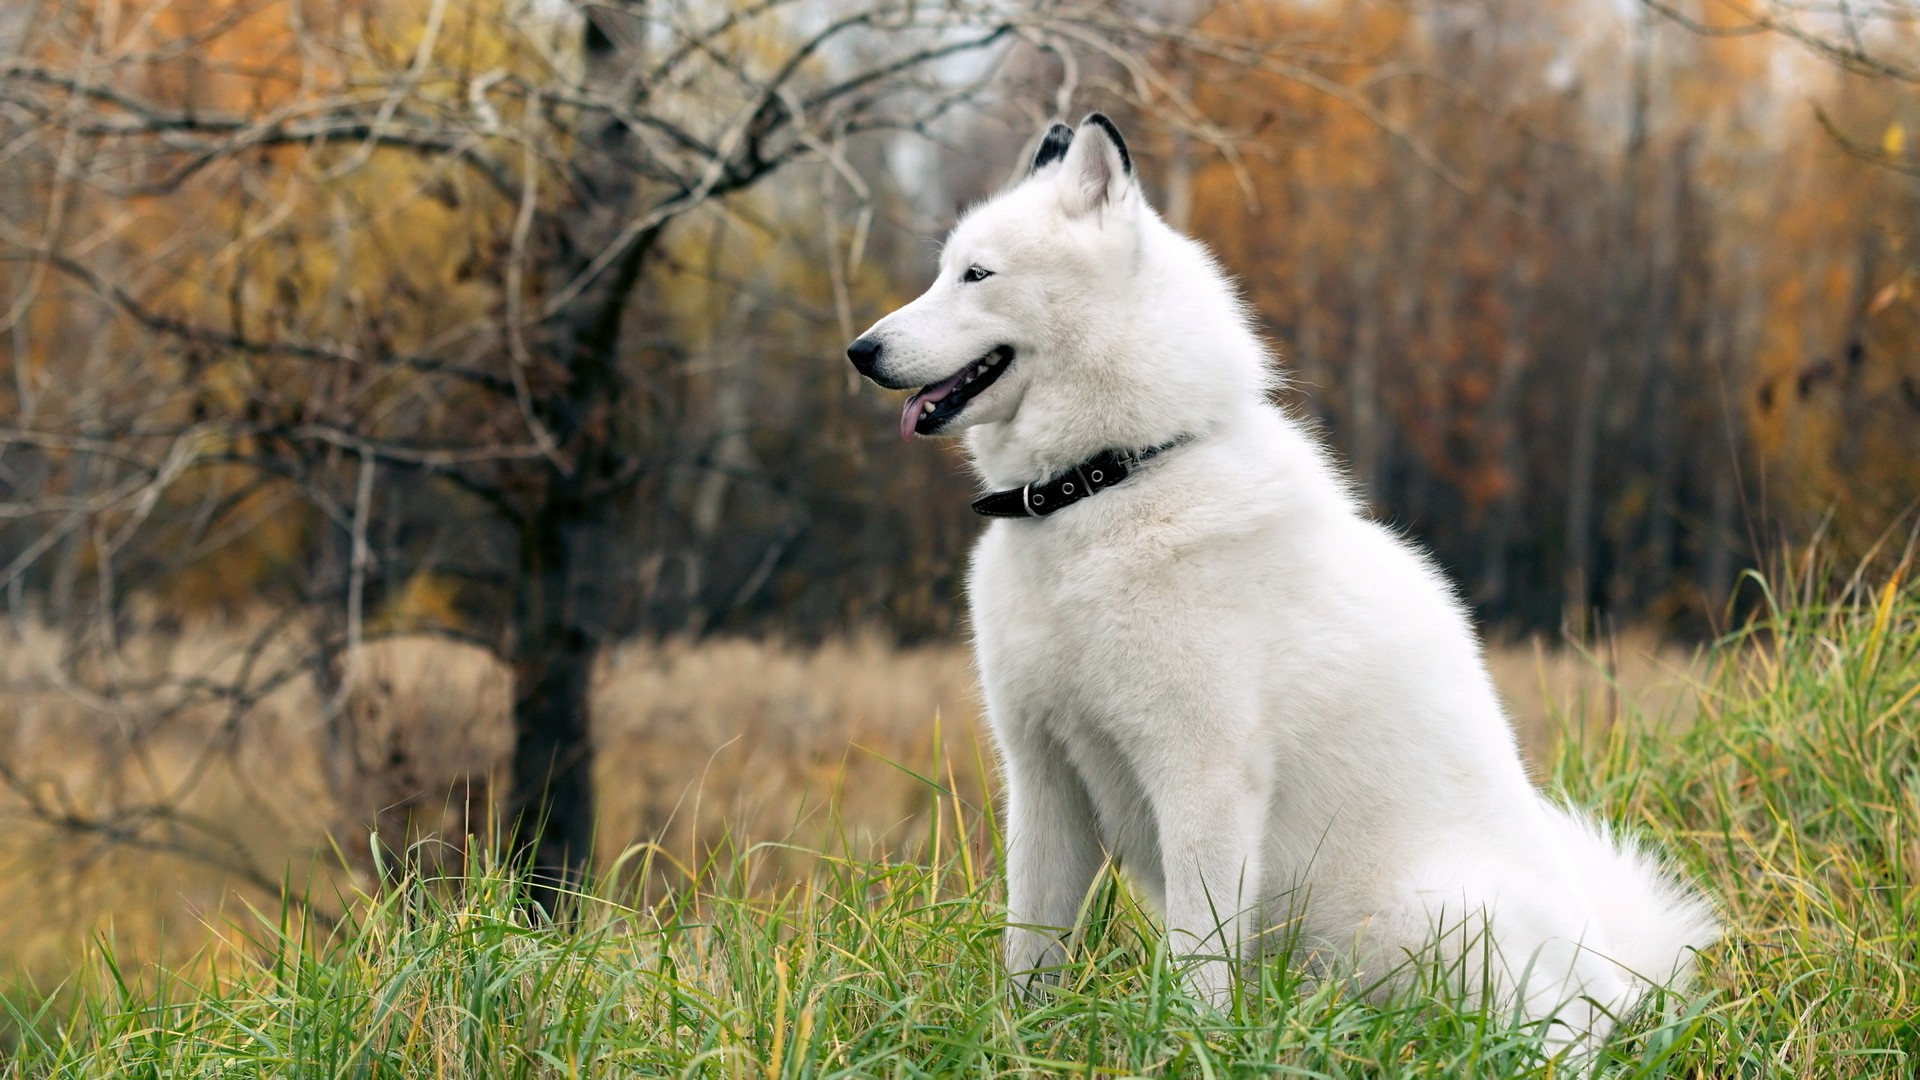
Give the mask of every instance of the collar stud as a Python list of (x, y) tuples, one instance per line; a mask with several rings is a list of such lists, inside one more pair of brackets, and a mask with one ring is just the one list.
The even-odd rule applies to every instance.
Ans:
[(1122, 482), (1136, 469), (1154, 457), (1190, 441), (1191, 436), (1183, 435), (1167, 442), (1138, 451), (1105, 450), (1091, 458), (1040, 482), (989, 493), (973, 501), (972, 509), (981, 516), (1014, 518), (1046, 516)]

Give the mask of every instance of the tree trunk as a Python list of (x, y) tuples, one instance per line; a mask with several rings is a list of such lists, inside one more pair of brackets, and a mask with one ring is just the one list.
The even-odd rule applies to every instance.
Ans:
[(1649, 481), (1648, 522), (1642, 580), (1631, 583), (1626, 600), (1637, 609), (1655, 608), (1679, 595), (1683, 451), (1681, 400), (1689, 360), (1697, 358), (1702, 348), (1700, 327), (1691, 300), (1693, 289), (1710, 287), (1711, 272), (1691, 264), (1693, 253), (1711, 245), (1705, 228), (1698, 219), (1690, 176), (1694, 174), (1692, 139), (1686, 136), (1662, 154), (1651, 155), (1649, 184), (1657, 185), (1639, 247), (1647, 252), (1643, 282), (1642, 361), (1650, 385), (1648, 406), (1649, 456), (1645, 469)]
[(1312, 187), (1297, 180), (1291, 203), (1290, 227), (1286, 231), (1291, 238), (1290, 260), (1292, 268), (1293, 300), (1294, 354), (1290, 359), (1300, 393), (1309, 400), (1311, 408), (1325, 419), (1332, 415), (1329, 395), (1332, 390), (1321, 347), (1321, 268), (1316, 238), (1309, 225), (1318, 218)]
[[(550, 917), (561, 916), (590, 864), (596, 807), (590, 697), (593, 670), (605, 632), (603, 601), (614, 579), (605, 571), (615, 544), (616, 495), (609, 483), (620, 463), (628, 402), (620, 367), (622, 335), (635, 285), (658, 233), (656, 229), (633, 239), (567, 306), (548, 339), (557, 365), (533, 406), (556, 446), (521, 522), (519, 562), (511, 625), (514, 743), (510, 789), (504, 810), (515, 864), (527, 875), (529, 899)], [(575, 198), (543, 223), (562, 282), (573, 279), (620, 235), (638, 202), (638, 149), (622, 124), (609, 120), (580, 140), (571, 171)], [(646, 33), (643, 2), (591, 7), (583, 28), (584, 82), (601, 95), (618, 94), (639, 61)]]
[(559, 914), (567, 894), (580, 885), (590, 857), (594, 817), (593, 752), (589, 708), (590, 678), (600, 642), (596, 629), (577, 603), (578, 557), (583, 547), (605, 537), (590, 513), (565, 491), (573, 482), (554, 475), (555, 485), (540, 516), (530, 522), (522, 541), (519, 583), (513, 613), (514, 744), (509, 809), (516, 864), (528, 875), (531, 899), (550, 916)]
[(1529, 355), (1529, 337), (1533, 307), (1538, 287), (1517, 259), (1505, 275), (1508, 317), (1495, 382), (1484, 428), (1497, 443), (1497, 467), (1503, 480), (1484, 543), (1480, 582), (1474, 600), (1486, 611), (1503, 613), (1508, 600), (1508, 546), (1518, 527), (1525, 466), (1519, 416), (1520, 387)]
[(740, 359), (749, 344), (731, 328), (748, 325), (753, 313), (753, 291), (742, 289), (724, 311), (718, 303), (709, 304), (710, 325), (706, 338), (703, 364), (712, 390), (709, 405), (710, 428), (704, 439), (708, 465), (698, 480), (689, 516), (693, 542), (686, 550), (686, 631), (696, 637), (729, 611), (725, 600), (735, 594), (719, 591), (722, 583), (711, 579), (707, 559), (718, 547), (730, 488), (738, 477), (757, 475), (762, 471), (751, 446), (751, 389), (747, 367)]
[(1566, 544), (1563, 613), (1567, 626), (1577, 634), (1584, 634), (1592, 604), (1593, 532), (1592, 524), (1597, 472), (1601, 395), (1606, 379), (1609, 359), (1603, 347), (1589, 347), (1583, 361), (1572, 434), (1566, 512)]
[(1584, 359), (1572, 440), (1566, 519), (1563, 620), (1576, 634), (1588, 628), (1593, 600), (1595, 506), (1598, 502), (1599, 455), (1606, 412), (1602, 402), (1615, 354), (1629, 352), (1640, 339), (1629, 321), (1643, 314), (1638, 308), (1642, 280), (1632, 246), (1639, 218), (1641, 173), (1647, 135), (1650, 81), (1651, 13), (1643, 13), (1636, 25), (1626, 136), (1621, 161), (1621, 192), (1613, 210), (1605, 253), (1619, 268), (1608, 292), (1599, 343), (1589, 348)]
[[(1170, 152), (1165, 167), (1165, 202), (1163, 219), (1176, 230), (1185, 233), (1190, 230), (1194, 200), (1194, 184), (1196, 169), (1196, 156), (1192, 138), (1184, 130), (1176, 129), (1170, 135)], [(1176, 77), (1182, 93), (1190, 99), (1192, 94), (1194, 78), (1191, 68), (1181, 67)]]
[[(1728, 445), (1727, 459), (1720, 462), (1714, 472), (1710, 501), (1710, 516), (1702, 574), (1702, 589), (1707, 599), (1709, 616), (1718, 619), (1731, 593), (1738, 491), (1738, 467), (1734, 446)], [(1721, 624), (1714, 622), (1717, 631)]]
[[(1730, 395), (1751, 384), (1747, 359), (1754, 355), (1764, 326), (1766, 291), (1758, 275), (1747, 275), (1735, 293), (1714, 307), (1709, 316), (1706, 359), (1718, 372), (1723, 392), (1713, 430), (1704, 433), (1702, 460), (1711, 463), (1713, 480), (1710, 498), (1710, 522), (1702, 568), (1702, 587), (1714, 618), (1727, 614), (1735, 583), (1736, 563), (1744, 548), (1740, 530), (1745, 421)], [(1735, 258), (1735, 265), (1752, 265), (1756, 255), (1743, 243)]]
[(1361, 255), (1355, 278), (1355, 339), (1347, 389), (1352, 468), (1357, 488), (1368, 503), (1378, 505), (1382, 500), (1380, 469), (1381, 455), (1380, 409), (1378, 375), (1382, 315), (1379, 293), (1380, 253), (1370, 250)]

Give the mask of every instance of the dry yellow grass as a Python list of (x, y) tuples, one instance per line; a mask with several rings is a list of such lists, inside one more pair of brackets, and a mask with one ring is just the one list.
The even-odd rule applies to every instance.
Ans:
[[(424, 638), (390, 640), (367, 648), (349, 693), (332, 703), (304, 678), (276, 689), (230, 733), (221, 707), (152, 691), (101, 701), (58, 684), (56, 635), (0, 631), (0, 755), (26, 792), (0, 792), (0, 975), (13, 968), (55, 977), (89, 934), (112, 932), (124, 959), (175, 962), (217, 930), (238, 899), (266, 901), (265, 893), (197, 860), (71, 834), (36, 821), (27, 803), (89, 815), (144, 802), (209, 766), (180, 802), (186, 813), (234, 836), (262, 875), (308, 882), (319, 896), (371, 885), (366, 820), (372, 810), (389, 846), (426, 833), (457, 841), (485, 805), (489, 776), (509, 747), (507, 672), (483, 650)], [(595, 686), (603, 859), (650, 840), (671, 860), (699, 860), (713, 842), (791, 841), (796, 848), (898, 848), (922, 835), (928, 781), (977, 799), (992, 771), (968, 655), (960, 646), (899, 649), (874, 636), (805, 647), (741, 640), (621, 646), (606, 656)], [(1530, 757), (1539, 762), (1562, 716), (1601, 728), (1626, 707), (1684, 723), (1692, 700), (1688, 654), (1628, 638), (1589, 656), (1535, 642), (1497, 647), (1489, 659)], [(230, 672), (239, 660), (240, 628), (208, 627), (131, 644), (117, 674), (128, 683), (164, 672)], [(130, 744), (127, 733), (151, 728), (150, 736)], [(147, 822), (141, 835), (167, 836)]]
[(669, 855), (692, 858), (710, 839), (729, 833), (742, 841), (792, 840), (798, 848), (831, 846), (843, 838), (854, 851), (894, 845), (917, 828), (928, 803), (925, 777), (966, 795), (984, 790), (982, 772), (991, 772), (990, 750), (978, 738), (976, 693), (970, 659), (960, 648), (897, 649), (876, 638), (860, 638), (804, 649), (741, 640), (617, 649), (604, 665), (596, 687), (602, 851), (658, 838)]
[(1698, 652), (1639, 633), (1628, 633), (1580, 650), (1540, 638), (1501, 644), (1488, 650), (1488, 666), (1528, 759), (1540, 768), (1556, 739), (1566, 731), (1599, 737), (1629, 713), (1668, 725), (1690, 724), (1697, 706), (1697, 693), (1707, 669)]

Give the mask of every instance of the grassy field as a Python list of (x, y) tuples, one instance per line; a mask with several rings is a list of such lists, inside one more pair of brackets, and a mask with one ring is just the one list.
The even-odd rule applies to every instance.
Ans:
[[(1089, 898), (1089, 927), (1059, 991), (1034, 1002), (1010, 999), (998, 963), (997, 833), (978, 758), (931, 739), (913, 790), (915, 836), (873, 835), (827, 813), (808, 818), (805, 843), (636, 846), (608, 864), (571, 928), (529, 924), (510, 877), (476, 857), (443, 878), (417, 878), (354, 907), (338, 928), (300, 927), (296, 908), (269, 905), (238, 917), (193, 958), (141, 976), (103, 937), (65, 983), (8, 993), (15, 1049), (3, 1076), (794, 1076), (843, 1075), (1544, 1076), (1565, 1074), (1528, 1033), (1432, 993), (1374, 1005), (1271, 964), (1225, 1014), (1189, 1001), (1147, 915), (1111, 880)], [(1728, 940), (1705, 956), (1699, 992), (1658, 1002), (1620, 1032), (1595, 1068), (1616, 1076), (1914, 1076), (1920, 1051), (1920, 596), (1893, 585), (1843, 596), (1779, 596), (1773, 616), (1705, 657), (1692, 699), (1645, 719), (1629, 708), (1595, 713), (1541, 759), (1559, 791), (1669, 848), (1724, 909)], [(672, 884), (642, 903), (630, 884), (641, 879)]]

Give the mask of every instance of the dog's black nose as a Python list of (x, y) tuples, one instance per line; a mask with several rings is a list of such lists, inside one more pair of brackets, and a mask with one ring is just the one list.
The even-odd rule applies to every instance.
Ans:
[(879, 341), (863, 337), (856, 340), (847, 348), (847, 355), (857, 370), (864, 376), (873, 377), (882, 351), (882, 346)]

